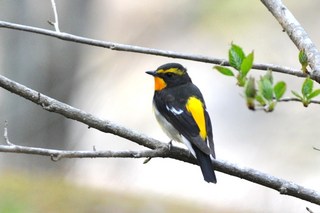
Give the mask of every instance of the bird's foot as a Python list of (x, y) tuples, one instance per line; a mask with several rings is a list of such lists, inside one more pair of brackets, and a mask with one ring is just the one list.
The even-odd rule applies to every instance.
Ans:
[(168, 150), (170, 151), (172, 147), (172, 140), (170, 140), (168, 144)]

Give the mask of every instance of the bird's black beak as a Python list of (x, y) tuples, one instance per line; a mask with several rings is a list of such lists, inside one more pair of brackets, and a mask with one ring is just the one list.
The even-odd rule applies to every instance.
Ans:
[(154, 76), (156, 76), (156, 71), (146, 71), (147, 74)]

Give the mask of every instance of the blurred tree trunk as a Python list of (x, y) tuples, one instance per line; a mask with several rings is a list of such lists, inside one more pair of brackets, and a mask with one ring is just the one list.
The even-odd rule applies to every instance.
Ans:
[[(0, 52), (0, 60), (2, 64), (0, 72), (6, 76), (43, 93), (62, 101), (68, 103), (72, 95), (72, 89), (77, 82), (74, 81), (74, 76), (81, 58), (82, 52), (82, 46), (60, 41), (52, 38), (22, 32), (1, 30), (4, 36), (0, 36), (1, 45)], [(1, 90), (0, 95), (2, 103), (0, 107), (0, 122), (3, 123), (7, 119), (9, 123), (9, 136), (12, 142), (29, 146), (59, 149), (68, 149), (68, 142), (66, 138), (67, 132), (67, 120), (61, 116), (44, 112), (41, 108), (29, 103), (21, 98)], [(7, 1), (5, 6), (9, 8), (8, 13), (0, 15), (5, 19), (13, 22), (52, 29), (54, 28), (47, 23), (48, 19), (53, 21), (53, 13), (51, 8), (50, 1)], [(83, 1), (77, 4), (67, 1), (57, 1), (60, 25), (60, 29), (82, 36), (84, 27), (87, 30), (90, 25), (87, 20), (87, 11), (90, 1)], [(2, 164), (1, 167), (9, 168), (18, 166), (20, 168), (29, 171), (37, 170), (42, 171), (46, 169), (54, 171), (63, 169), (66, 162), (62, 163), (54, 163), (48, 159), (33, 156), (17, 155), (3, 155), (1, 160)], [(73, 17), (82, 17), (81, 23)]]

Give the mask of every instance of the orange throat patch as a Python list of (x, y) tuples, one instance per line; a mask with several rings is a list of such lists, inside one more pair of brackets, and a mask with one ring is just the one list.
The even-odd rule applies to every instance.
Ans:
[(158, 77), (154, 77), (155, 83), (155, 90), (158, 91), (159, 91), (165, 88), (167, 84), (165, 82), (162, 78)]

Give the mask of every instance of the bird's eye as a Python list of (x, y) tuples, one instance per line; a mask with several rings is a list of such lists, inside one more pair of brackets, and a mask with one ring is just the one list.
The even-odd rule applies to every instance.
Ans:
[(170, 78), (173, 76), (174, 76), (174, 74), (170, 72), (166, 73), (166, 76)]

